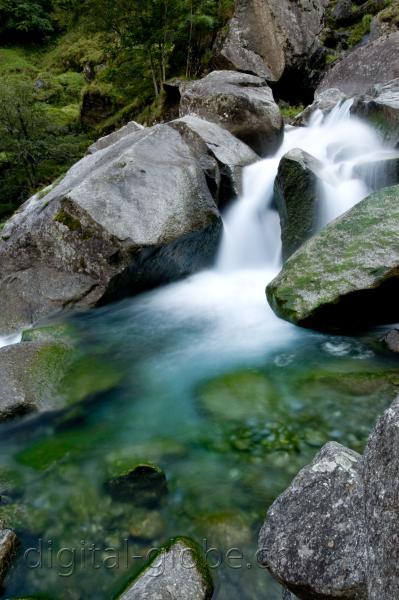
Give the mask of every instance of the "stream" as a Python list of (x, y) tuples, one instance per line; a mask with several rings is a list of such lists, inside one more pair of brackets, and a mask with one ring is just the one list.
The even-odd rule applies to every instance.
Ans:
[[(273, 201), (273, 186), (281, 157), (292, 148), (301, 148), (322, 161), (319, 218), (320, 229), (387, 181), (377, 159), (393, 155), (370, 127), (350, 116), (351, 100), (336, 107), (327, 117), (316, 111), (308, 128), (287, 128), (283, 144), (275, 156), (245, 168), (243, 196), (224, 215), (225, 233), (214, 268), (168, 286), (69, 319), (79, 344), (82, 360), (73, 385), (64, 392), (72, 398), (77, 386), (85, 390), (97, 389), (83, 403), (72, 405), (65, 411), (0, 425), (0, 484), (10, 491), (0, 501), (0, 518), (10, 516), (23, 544), (6, 580), (3, 598), (32, 597), (53, 600), (108, 600), (116, 597), (132, 576), (142, 568), (153, 550), (179, 534), (193, 538), (205, 552), (215, 583), (214, 600), (281, 600), (281, 588), (256, 561), (257, 535), (269, 506), (324, 443), (332, 439), (361, 452), (376, 418), (390, 404), (399, 383), (399, 359), (385, 351), (378, 341), (384, 330), (363, 333), (355, 337), (326, 335), (297, 328), (275, 317), (265, 299), (265, 286), (281, 268), (280, 222)], [(157, 463), (166, 473), (169, 493), (159, 506), (145, 507), (111, 499), (104, 486), (111, 463), (135, 460)], [(358, 170), (358, 166), (375, 160), (376, 169)]]

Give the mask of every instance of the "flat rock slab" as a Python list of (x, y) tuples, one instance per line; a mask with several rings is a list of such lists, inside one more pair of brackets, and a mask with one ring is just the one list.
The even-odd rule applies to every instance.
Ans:
[(363, 503), (362, 463), (360, 455), (336, 443), (330, 443), (323, 447), (312, 463), (300, 472), (289, 487), (275, 502), (270, 509), (259, 537), (260, 562), (285, 586), (300, 598), (366, 600), (366, 551)]
[(213, 592), (213, 585), (206, 565), (192, 544), (183, 538), (179, 538), (161, 551), (124, 593), (120, 596), (119, 600), (211, 600)]

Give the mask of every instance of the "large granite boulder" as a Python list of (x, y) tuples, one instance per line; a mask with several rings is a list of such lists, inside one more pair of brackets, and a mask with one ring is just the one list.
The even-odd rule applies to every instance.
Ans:
[(208, 567), (198, 548), (190, 540), (183, 538), (178, 538), (169, 543), (166, 547), (162, 548), (160, 552), (123, 593), (118, 600), (211, 600), (213, 593), (213, 586)]
[(176, 128), (197, 157), (207, 176), (208, 184), (218, 205), (222, 206), (242, 194), (242, 185), (243, 169), (259, 160), (259, 156), (243, 142), (234, 136), (230, 132), (216, 124), (199, 118), (193, 115), (188, 115), (170, 123), (171, 126)]
[(166, 124), (125, 135), (114, 144), (79, 161), (56, 186), (31, 198), (6, 224), (0, 236), (0, 332), (7, 332), (36, 321), (41, 317), (61, 310), (84, 309), (185, 276), (210, 264), (218, 248), (222, 225), (221, 218), (207, 185), (203, 170), (187, 144), (176, 130)]
[(317, 231), (319, 213), (318, 208), (318, 191), (319, 179), (318, 174), (322, 168), (322, 164), (315, 158), (301, 149), (294, 149), (289, 152), (281, 159), (274, 187), (275, 199), (280, 217), (281, 227), (283, 259), (285, 261), (307, 240)]
[(368, 600), (392, 600), (399, 597), (399, 516), (398, 512), (399, 496), (399, 399), (397, 399), (378, 422), (369, 440), (364, 456), (365, 520), (367, 528), (368, 566)]
[(399, 322), (399, 311), (397, 301), (399, 289), (399, 186), (394, 186), (373, 194), (355, 206), (308, 241), (288, 260), (280, 274), (270, 284), (267, 289), (268, 300), (276, 314), (285, 319), (304, 326), (325, 329), (349, 329), (366, 325)]
[(359, 97), (356, 97), (351, 108), (351, 113), (367, 121), (380, 131), (384, 139), (391, 143), (394, 147), (399, 145), (399, 77), (384, 84), (378, 84), (370, 88), (367, 93)]
[(2, 585), (10, 565), (17, 546), (17, 538), (15, 534), (12, 530), (3, 528), (0, 522), (0, 586)]
[(143, 129), (144, 127), (134, 121), (130, 121), (129, 123), (117, 130), (111, 133), (100, 138), (90, 146), (87, 151), (87, 154), (93, 154), (98, 151), (106, 148), (115, 143), (124, 137), (130, 134)]
[(357, 47), (331, 68), (320, 83), (317, 91), (321, 92), (331, 88), (337, 88), (348, 96), (366, 93), (372, 85), (379, 83), (386, 83), (399, 76), (399, 31), (386, 36), (381, 37), (374, 41)]
[(399, 398), (397, 398), (377, 423), (369, 439), (363, 457), (336, 443), (328, 443), (316, 457), (312, 463), (301, 471), (289, 487), (275, 502), (270, 509), (259, 537), (259, 561), (288, 589), (292, 590), (299, 599), (394, 600), (399, 597), (399, 518), (398, 514), (399, 494)]
[(362, 465), (360, 455), (336, 443), (330, 443), (323, 447), (312, 463), (300, 472), (286, 491), (277, 499), (268, 512), (266, 521), (260, 533), (259, 542), (259, 561), (286, 587), (301, 599), (348, 599), (358, 600), (367, 599), (366, 580), (366, 551), (363, 503)]
[(305, 0), (299, 3), (288, 0), (237, 0), (234, 15), (229, 24), (228, 34), (220, 45), (218, 59), (221, 65), (257, 75), (263, 77), (272, 82), (276, 82), (280, 80), (285, 70), (303, 65), (315, 52), (320, 47), (319, 36), (323, 28), (323, 22), (326, 8), (330, 0)]
[(273, 153), (282, 141), (283, 129), (283, 120), (278, 107), (274, 100), (272, 92), (264, 80), (258, 77), (232, 71), (213, 71), (203, 79), (182, 84), (180, 88), (181, 93), (180, 116), (192, 114), (217, 124), (229, 131), (261, 155)]

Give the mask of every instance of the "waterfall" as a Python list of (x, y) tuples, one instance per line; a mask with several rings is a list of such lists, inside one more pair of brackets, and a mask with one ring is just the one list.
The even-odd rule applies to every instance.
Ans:
[(349, 113), (353, 100), (348, 100), (335, 107), (326, 118), (321, 111), (316, 111), (307, 127), (297, 128), (288, 128), (281, 146), (274, 157), (263, 160), (247, 168), (244, 173), (243, 196), (225, 215), (225, 232), (216, 267), (221, 273), (263, 267), (275, 272), (281, 264), (281, 241), (279, 219), (277, 212), (273, 206), (273, 188), (281, 158), (289, 151), (297, 148), (305, 151), (317, 158), (323, 165), (320, 172), (319, 207), (318, 223), (320, 229), (377, 189), (390, 182), (390, 173), (384, 171), (383, 161), (388, 158), (397, 158), (399, 154), (385, 148), (376, 131)]

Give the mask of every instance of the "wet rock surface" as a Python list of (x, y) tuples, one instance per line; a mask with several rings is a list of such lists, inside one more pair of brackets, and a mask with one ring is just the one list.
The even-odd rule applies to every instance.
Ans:
[(397, 78), (384, 84), (378, 84), (370, 88), (367, 93), (359, 97), (355, 98), (351, 111), (355, 115), (365, 120), (381, 132), (382, 137), (393, 145), (397, 147), (399, 140), (399, 79)]
[(283, 260), (287, 260), (297, 249), (317, 231), (318, 220), (319, 216), (318, 211), (318, 174), (322, 168), (322, 164), (309, 154), (299, 149), (294, 149), (285, 155), (281, 160), (275, 183), (275, 199), (280, 217), (282, 237)]

